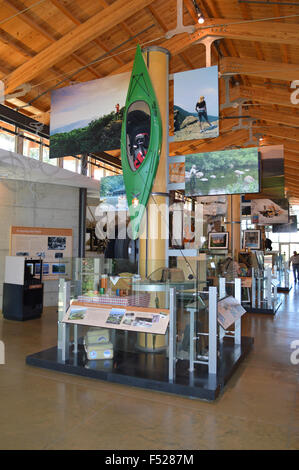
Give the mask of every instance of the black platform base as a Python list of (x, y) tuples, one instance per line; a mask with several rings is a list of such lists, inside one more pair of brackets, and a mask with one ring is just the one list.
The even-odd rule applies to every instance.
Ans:
[(278, 286), (277, 288), (277, 292), (282, 293), (289, 293), (292, 288), (292, 286), (290, 287), (284, 287)]
[(28, 356), (25, 361), (29, 365), (66, 373), (92, 378), (148, 389), (212, 401), (215, 400), (240, 363), (249, 353), (253, 345), (253, 338), (243, 336), (241, 346), (235, 346), (232, 339), (224, 338), (223, 345), (220, 349), (220, 355), (218, 363), (218, 375), (208, 375), (208, 366), (196, 364), (194, 373), (189, 372), (189, 360), (178, 360), (176, 364), (176, 375), (173, 383), (168, 382), (168, 359), (165, 353), (126, 352), (119, 350), (114, 351), (114, 360), (87, 361), (83, 346), (79, 346), (79, 352), (75, 355), (70, 351), (70, 359), (63, 363), (59, 358), (60, 354), (56, 347)]
[[(281, 305), (282, 304), (282, 300), (281, 296), (279, 297), (278, 298), (276, 303), (274, 306), (273, 304), (271, 308), (264, 307), (258, 308), (253, 308), (249, 305), (250, 306), (245, 306), (244, 304), (244, 308), (245, 308), (247, 313), (258, 314), (262, 314), (275, 315), (277, 311)], [(268, 305), (266, 304), (268, 303), (264, 302), (265, 305)]]

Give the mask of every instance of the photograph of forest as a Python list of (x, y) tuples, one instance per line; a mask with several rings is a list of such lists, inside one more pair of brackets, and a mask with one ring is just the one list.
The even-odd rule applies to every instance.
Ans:
[(222, 194), (233, 194), (258, 193), (260, 186), (259, 155), (258, 148), (236, 149), (206, 153), (187, 155), (185, 159), (185, 194), (188, 196), (208, 196)]
[(120, 148), (121, 131), (122, 121), (130, 75), (128, 72), (96, 80), (85, 82), (54, 90), (51, 95), (50, 151), (50, 158), (59, 158), (59, 157), (112, 150)]

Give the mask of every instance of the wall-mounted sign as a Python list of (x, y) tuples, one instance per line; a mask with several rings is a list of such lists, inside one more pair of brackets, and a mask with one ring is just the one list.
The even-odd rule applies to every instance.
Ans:
[[(11, 226), (10, 251), (10, 255), (15, 256), (23, 256), (35, 259), (39, 257), (43, 260), (43, 280), (49, 280), (58, 279), (60, 274), (68, 274), (70, 267), (70, 260), (72, 256), (72, 229), (35, 227), (29, 227)], [(39, 274), (38, 265), (37, 267), (37, 274)]]

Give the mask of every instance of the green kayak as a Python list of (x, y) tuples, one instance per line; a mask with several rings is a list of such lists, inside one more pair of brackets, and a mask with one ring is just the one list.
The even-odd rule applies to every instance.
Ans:
[(125, 185), (131, 223), (131, 232), (130, 236), (134, 239), (138, 238), (141, 220), (147, 205), (158, 166), (162, 142), (162, 125), (160, 113), (154, 90), (151, 82), (150, 77), (141, 52), (139, 44), (137, 48), (132, 72), (127, 95), (121, 135), (121, 157), (124, 181)]

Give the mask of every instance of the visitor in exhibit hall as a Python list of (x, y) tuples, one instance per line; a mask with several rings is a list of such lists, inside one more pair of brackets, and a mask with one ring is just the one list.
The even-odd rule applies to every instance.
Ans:
[(289, 261), (289, 267), (291, 263), (292, 263), (294, 278), (294, 280), (295, 284), (298, 280), (299, 282), (299, 254), (295, 251), (294, 251), (292, 256)]
[(198, 114), (199, 123), (200, 127), (200, 132), (204, 132), (205, 129), (202, 128), (202, 123), (203, 117), (212, 129), (212, 127), (213, 127), (208, 118), (206, 102), (205, 101), (204, 96), (201, 96), (199, 100), (196, 104), (196, 105), (195, 109)]

